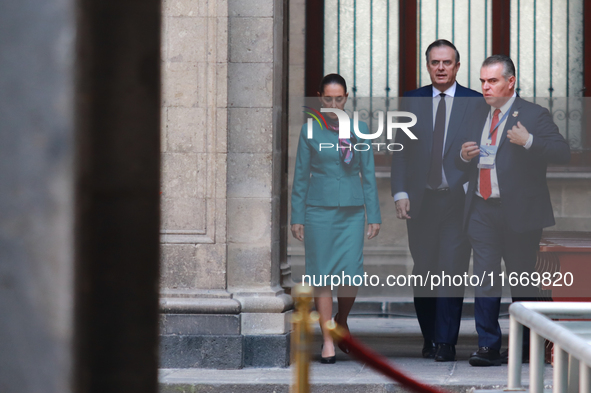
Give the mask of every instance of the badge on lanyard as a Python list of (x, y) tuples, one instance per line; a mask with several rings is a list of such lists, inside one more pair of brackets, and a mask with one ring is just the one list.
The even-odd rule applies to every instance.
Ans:
[(498, 147), (497, 145), (484, 145), (480, 147), (480, 157), (479, 161), (478, 168), (483, 169), (493, 169), (495, 166), (495, 159)]
[[(497, 152), (498, 145), (491, 145), (492, 141), (492, 135), (497, 129), (506, 119), (510, 112), (511, 106), (505, 113), (504, 115), (497, 124), (493, 131), (490, 132), (488, 138), (486, 145), (481, 145), (480, 148), (479, 162), (477, 166), (480, 169), (494, 169), (495, 165), (495, 160)], [(497, 137), (497, 143), (499, 138)]]

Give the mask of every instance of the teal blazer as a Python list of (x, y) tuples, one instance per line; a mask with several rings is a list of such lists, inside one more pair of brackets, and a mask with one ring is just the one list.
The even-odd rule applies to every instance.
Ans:
[[(347, 169), (340, 161), (339, 152), (335, 149), (338, 144), (338, 134), (313, 123), (313, 139), (307, 139), (307, 124), (303, 124), (299, 139), (292, 192), (291, 224), (305, 224), (305, 205), (314, 206), (332, 207), (343, 206), (366, 206), (367, 223), (381, 223), (381, 217), (376, 182), (373, 152), (372, 148), (366, 151), (355, 151), (352, 163)], [(369, 133), (367, 124), (359, 121), (359, 128), (362, 133)], [(320, 143), (332, 143), (333, 147), (329, 148), (324, 145), (319, 151)], [(357, 143), (366, 143), (371, 147), (371, 141), (357, 139)], [(353, 134), (353, 122), (351, 122), (351, 133)], [(359, 146), (361, 150), (366, 146)]]

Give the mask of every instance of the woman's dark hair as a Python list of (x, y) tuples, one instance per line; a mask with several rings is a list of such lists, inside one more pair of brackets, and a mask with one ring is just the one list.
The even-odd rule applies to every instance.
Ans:
[(340, 75), (335, 73), (334, 73), (324, 76), (320, 84), (319, 88), (319, 92), (322, 94), (324, 93), (324, 89), (326, 85), (334, 84), (338, 84), (342, 86), (346, 94), (347, 92), (347, 87), (345, 79)]

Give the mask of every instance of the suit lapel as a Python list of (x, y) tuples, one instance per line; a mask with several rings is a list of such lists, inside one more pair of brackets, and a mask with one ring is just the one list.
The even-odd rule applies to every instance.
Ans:
[(444, 150), (444, 158), (449, 150), (452, 144), (454, 139), (459, 132), (459, 129), (463, 119), (467, 104), (466, 102), (466, 98), (456, 96), (453, 100), (452, 110), (450, 116), (449, 123), (448, 123), (446, 140)]
[(520, 98), (516, 97), (514, 102), (511, 108), (509, 108), (509, 113), (502, 133), (500, 142), (498, 144), (498, 149), (500, 149), (507, 138), (507, 133), (511, 128), (517, 124), (518, 117), (513, 116), (513, 112), (514, 113), (520, 109), (521, 105)]
[(426, 121), (424, 125), (424, 129), (427, 136), (427, 145), (429, 154), (431, 154), (432, 149), (433, 133), (433, 88), (430, 84), (430, 89), (426, 89), (426, 93), (421, 104), (423, 111), (423, 116)]
[(475, 119), (479, 119), (473, 122), (474, 126), (473, 135), (473, 141), (480, 145), (481, 143), (482, 137), (488, 116), (491, 107), (487, 104), (478, 109), (478, 115), (475, 116)]
[(425, 91), (424, 96), (427, 97), (432, 98), (433, 90), (433, 89), (432, 85), (427, 86), (430, 88), (425, 89)]
[(430, 84), (429, 86), (422, 90), (421, 95), (418, 99), (418, 105), (419, 113), (416, 114), (418, 121), (417, 128), (419, 131), (424, 141), (424, 145), (430, 155), (432, 147), (433, 131), (432, 87)]

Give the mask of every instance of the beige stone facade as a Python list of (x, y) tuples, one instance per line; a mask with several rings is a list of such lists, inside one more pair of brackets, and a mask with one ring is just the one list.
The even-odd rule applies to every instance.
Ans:
[[(279, 228), (280, 220), (282, 110), (283, 84), (283, 1), (263, 0), (258, 1), (165, 0), (163, 11), (162, 182), (162, 241), (161, 304), (163, 313), (181, 315), (198, 314), (239, 316), (240, 326), (237, 335), (284, 335), (289, 331), (288, 314), (293, 302), (280, 286)], [(198, 327), (193, 334), (201, 334)]]
[(193, 1), (165, 1), (163, 5), (162, 74), (163, 83), (162, 100), (162, 185), (161, 190), (162, 212), (162, 294), (164, 298), (201, 290), (226, 290), (226, 196), (227, 128), (227, 33), (228, 23), (227, 10), (221, 2)]

